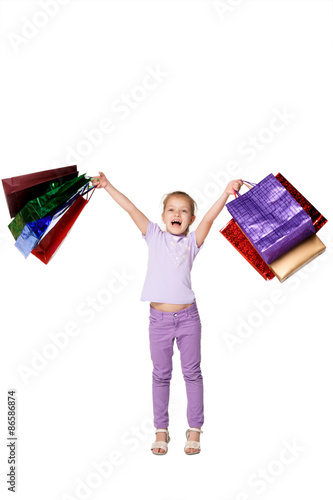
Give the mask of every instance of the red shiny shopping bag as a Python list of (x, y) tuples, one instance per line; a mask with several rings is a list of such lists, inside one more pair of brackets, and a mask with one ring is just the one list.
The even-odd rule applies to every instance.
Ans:
[(302, 207), (309, 216), (311, 217), (315, 232), (319, 231), (327, 222), (327, 220), (306, 198), (285, 178), (280, 172), (275, 176), (279, 181)]
[(260, 255), (247, 238), (241, 230), (233, 218), (220, 230), (221, 233), (256, 270), (264, 279), (269, 280), (273, 279), (275, 275), (264, 261)]
[(30, 200), (37, 198), (53, 187), (52, 183), (56, 183), (73, 179), (78, 176), (77, 165), (58, 168), (3, 179), (2, 180), (3, 187), (5, 194), (8, 207), (11, 217), (15, 217)]
[(95, 189), (95, 187), (88, 189), (92, 191), (89, 198), (84, 198), (81, 194), (61, 217), (57, 223), (53, 227), (41, 240), (38, 245), (30, 252), (47, 265), (64, 240), (82, 211), (89, 201)]

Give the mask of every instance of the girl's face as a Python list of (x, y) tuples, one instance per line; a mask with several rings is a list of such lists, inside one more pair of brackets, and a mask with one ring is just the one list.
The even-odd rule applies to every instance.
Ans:
[(176, 235), (180, 235), (184, 233), (189, 225), (193, 223), (196, 217), (191, 215), (191, 210), (189, 201), (185, 197), (179, 196), (170, 197), (162, 214), (162, 219), (166, 226), (166, 231), (172, 233)]

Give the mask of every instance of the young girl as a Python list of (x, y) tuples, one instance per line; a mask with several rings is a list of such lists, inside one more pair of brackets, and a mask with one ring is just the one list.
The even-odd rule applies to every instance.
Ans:
[(151, 221), (124, 195), (111, 185), (103, 173), (99, 172), (99, 177), (92, 178), (92, 184), (98, 188), (104, 188), (111, 196), (131, 217), (139, 229), (149, 248), (148, 268), (141, 297), (141, 301), (150, 301), (149, 334), (151, 358), (153, 363), (152, 383), (154, 422), (156, 429), (156, 440), (151, 447), (152, 452), (159, 455), (167, 453), (170, 438), (168, 429), (169, 421), (168, 409), (174, 339), (180, 352), (182, 371), (186, 386), (187, 400), (187, 417), (189, 428), (186, 432), (186, 442), (184, 450), (186, 454), (196, 454), (200, 452), (200, 439), (201, 427), (204, 423), (203, 382), (200, 365), (201, 359), (201, 323), (194, 294), (191, 287), (190, 273), (194, 259), (201, 249), (214, 221), (222, 210), (229, 196), (243, 184), (240, 179), (229, 182), (221, 196), (204, 216), (195, 231), (189, 232), (189, 228), (195, 220), (195, 202), (186, 192), (178, 191), (167, 194), (163, 202), (162, 219), (167, 229), (163, 232), (157, 224)]

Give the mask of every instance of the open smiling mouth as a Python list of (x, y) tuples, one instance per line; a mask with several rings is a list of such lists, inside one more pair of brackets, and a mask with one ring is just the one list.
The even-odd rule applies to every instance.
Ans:
[(180, 227), (181, 223), (180, 221), (172, 221), (172, 223), (171, 221), (172, 225), (178, 224)]

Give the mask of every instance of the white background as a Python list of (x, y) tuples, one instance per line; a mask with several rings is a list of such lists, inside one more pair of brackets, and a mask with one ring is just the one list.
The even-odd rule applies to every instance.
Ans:
[[(0, 196), (1, 316), (1, 419), (0, 424), (1, 496), (7, 493), (7, 390), (17, 390), (17, 498), (40, 500), (86, 498), (197, 500), (205, 497), (218, 500), (326, 498), (332, 494), (332, 327), (330, 294), (333, 244), (330, 196), (332, 177), (332, 2), (323, 0), (165, 1), (74, 1), (58, 3), (42, 1), (1, 1), (1, 178), (77, 163), (80, 173), (97, 174), (99, 170), (150, 219), (161, 224), (161, 196), (174, 189), (185, 190), (197, 200), (199, 208), (193, 230), (227, 184), (212, 179), (244, 178), (255, 183), (270, 173), (281, 172), (330, 220), (318, 235), (328, 248), (325, 254), (285, 283), (264, 280), (218, 232), (231, 217), (226, 208), (218, 216), (192, 269), (192, 282), (202, 323), (202, 366), (205, 406), (201, 454), (189, 459), (185, 454), (186, 396), (178, 349), (175, 344), (170, 402), (170, 452), (163, 458), (152, 455), (149, 448), (154, 438), (148, 329), (149, 303), (140, 301), (147, 261), (147, 245), (133, 222), (105, 191), (96, 191), (60, 249), (47, 266), (31, 255), (26, 261), (20, 254), (7, 227), (10, 219), (4, 195)], [(114, 123), (113, 132), (100, 134), (98, 144), (87, 143), (87, 135), (107, 119)], [(150, 68), (164, 74), (152, 90), (141, 87)], [(105, 478), (97, 475), (96, 466), (117, 456), (121, 456)], [(279, 132), (268, 132), (276, 111), (287, 116)], [(129, 95), (133, 106), (120, 114), (119, 103)], [(245, 154), (246, 142), (257, 139), (260, 148)], [(115, 273), (125, 276), (124, 281), (114, 280), (118, 293), (109, 292)], [(239, 168), (234, 176), (227, 173), (232, 161)], [(228, 333), (239, 341), (231, 348), (226, 339)], [(68, 343), (56, 349), (52, 336)], [(75, 162), (68, 152), (79, 154)], [(71, 327), (77, 335), (67, 336)]]

